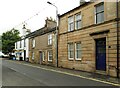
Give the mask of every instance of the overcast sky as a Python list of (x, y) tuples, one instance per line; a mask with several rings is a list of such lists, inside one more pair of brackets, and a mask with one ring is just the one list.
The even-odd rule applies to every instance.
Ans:
[[(32, 30), (30, 31), (34, 31), (44, 26), (46, 17), (51, 17), (55, 19), (56, 14), (55, 12), (56, 8), (48, 4), (47, 3), (48, 0), (4, 0), (0, 0), (0, 12), (1, 10), (0, 19), (0, 34), (2, 34), (4, 32), (13, 28), (15, 28), (21, 31), (22, 27), (22, 22), (26, 21), (26, 27), (30, 29)], [(80, 0), (49, 0), (49, 1), (53, 3), (57, 6), (59, 10), (59, 14), (62, 14), (69, 10), (70, 10), (78, 6)], [(38, 15), (35, 14), (39, 13), (38, 14)], [(87, 1), (89, 0), (85, 0)]]

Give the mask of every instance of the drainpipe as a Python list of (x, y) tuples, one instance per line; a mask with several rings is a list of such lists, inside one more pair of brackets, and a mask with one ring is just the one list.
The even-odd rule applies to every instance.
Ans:
[(117, 21), (116, 19), (117, 23), (117, 29), (116, 27), (117, 31), (117, 78), (119, 78), (119, 11), (118, 0), (116, 2), (116, 8), (117, 12), (116, 10)]

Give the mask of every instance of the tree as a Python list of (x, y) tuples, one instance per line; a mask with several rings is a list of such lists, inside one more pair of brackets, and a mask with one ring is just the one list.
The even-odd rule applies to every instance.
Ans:
[(11, 52), (12, 52), (15, 47), (15, 41), (16, 43), (19, 39), (20, 41), (20, 35), (19, 37), (20, 32), (17, 30), (13, 28), (13, 29), (2, 34), (2, 52), (6, 54), (10, 53)]

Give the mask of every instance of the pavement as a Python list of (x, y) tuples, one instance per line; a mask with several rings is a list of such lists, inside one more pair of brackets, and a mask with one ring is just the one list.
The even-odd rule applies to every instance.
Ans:
[(23, 86), (21, 87), (23, 88), (27, 86), (30, 86), (35, 87), (33, 86), (38, 86), (38, 88), (41, 88), (41, 86), (47, 87), (48, 86), (63, 86), (61, 87), (67, 86), (69, 88), (73, 88), (77, 86), (78, 86), (78, 88), (81, 86), (92, 86), (92, 88), (95, 86), (102, 87), (109, 87), (118, 88), (119, 85), (118, 84), (108, 83), (110, 82), (105, 82), (98, 80), (88, 78), (78, 75), (77, 75), (63, 71), (47, 68), (34, 65), (28, 64), (23, 63), (9, 60), (2, 60), (2, 84), (3, 88), (5, 86), (13, 86), (11, 87), (15, 86), (15, 87), (16, 88), (16, 86)]
[(57, 72), (69, 75), (80, 77), (86, 79), (92, 80), (105, 83), (119, 85), (120, 87), (120, 79), (113, 77), (99, 74), (95, 73), (86, 72), (82, 71), (69, 69), (64, 68), (60, 68), (44, 65), (36, 64), (28, 62), (23, 61), (9, 60), (7, 61), (12, 61), (12, 62), (25, 65), (34, 67), (39, 68), (46, 70)]

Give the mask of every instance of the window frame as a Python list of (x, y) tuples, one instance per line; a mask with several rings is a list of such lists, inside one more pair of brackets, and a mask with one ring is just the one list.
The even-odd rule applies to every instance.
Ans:
[(32, 52), (32, 60), (36, 59), (35, 58), (35, 54), (36, 53)]
[(53, 41), (52, 42), (53, 37), (52, 34), (48, 34), (48, 45), (52, 45)]
[(35, 48), (35, 43), (36, 43), (35, 39), (32, 39), (32, 47)]
[[(82, 45), (81, 42), (76, 42), (75, 45), (75, 60), (82, 60)], [(80, 51), (81, 53), (81, 57), (79, 59), (77, 56), (77, 51)], [(77, 49), (77, 44), (80, 44), (81, 48), (81, 49)]]
[[(74, 43), (68, 43), (68, 60), (74, 60)], [(73, 49), (70, 49), (70, 45), (72, 44), (73, 45)], [(71, 56), (71, 52), (73, 52), (73, 58), (69, 57)]]
[(26, 39), (24, 39), (24, 47), (26, 47)]
[(20, 41), (20, 50), (22, 47), (22, 41)]
[[(77, 30), (81, 28), (82, 28), (82, 17), (81, 12), (76, 14), (75, 15), (75, 30)], [(81, 23), (79, 24), (80, 26), (79, 28), (78, 25), (79, 21)], [(78, 18), (77, 20), (77, 16), (80, 16), (79, 20)]]
[[(51, 62), (53, 61), (53, 52), (54, 51), (50, 50), (48, 52), (48, 61)], [(52, 52), (51, 56), (52, 58), (52, 60), (50, 60), (50, 52)]]
[(42, 51), (42, 61), (45, 61), (45, 51)]
[[(68, 18), (68, 30), (69, 32), (74, 30), (74, 15), (70, 16)], [(72, 30), (72, 26), (73, 24), (73, 28)], [(69, 20), (72, 19), (72, 21)]]
[[(95, 24), (99, 24), (104, 22), (105, 18), (104, 13), (104, 2), (102, 2), (96, 5), (95, 6)], [(103, 12), (103, 21), (99, 22), (97, 22), (97, 18), (98, 20), (97, 16), (98, 14), (102, 14)], [(100, 6), (103, 5), (103, 10), (97, 12), (97, 7)]]

